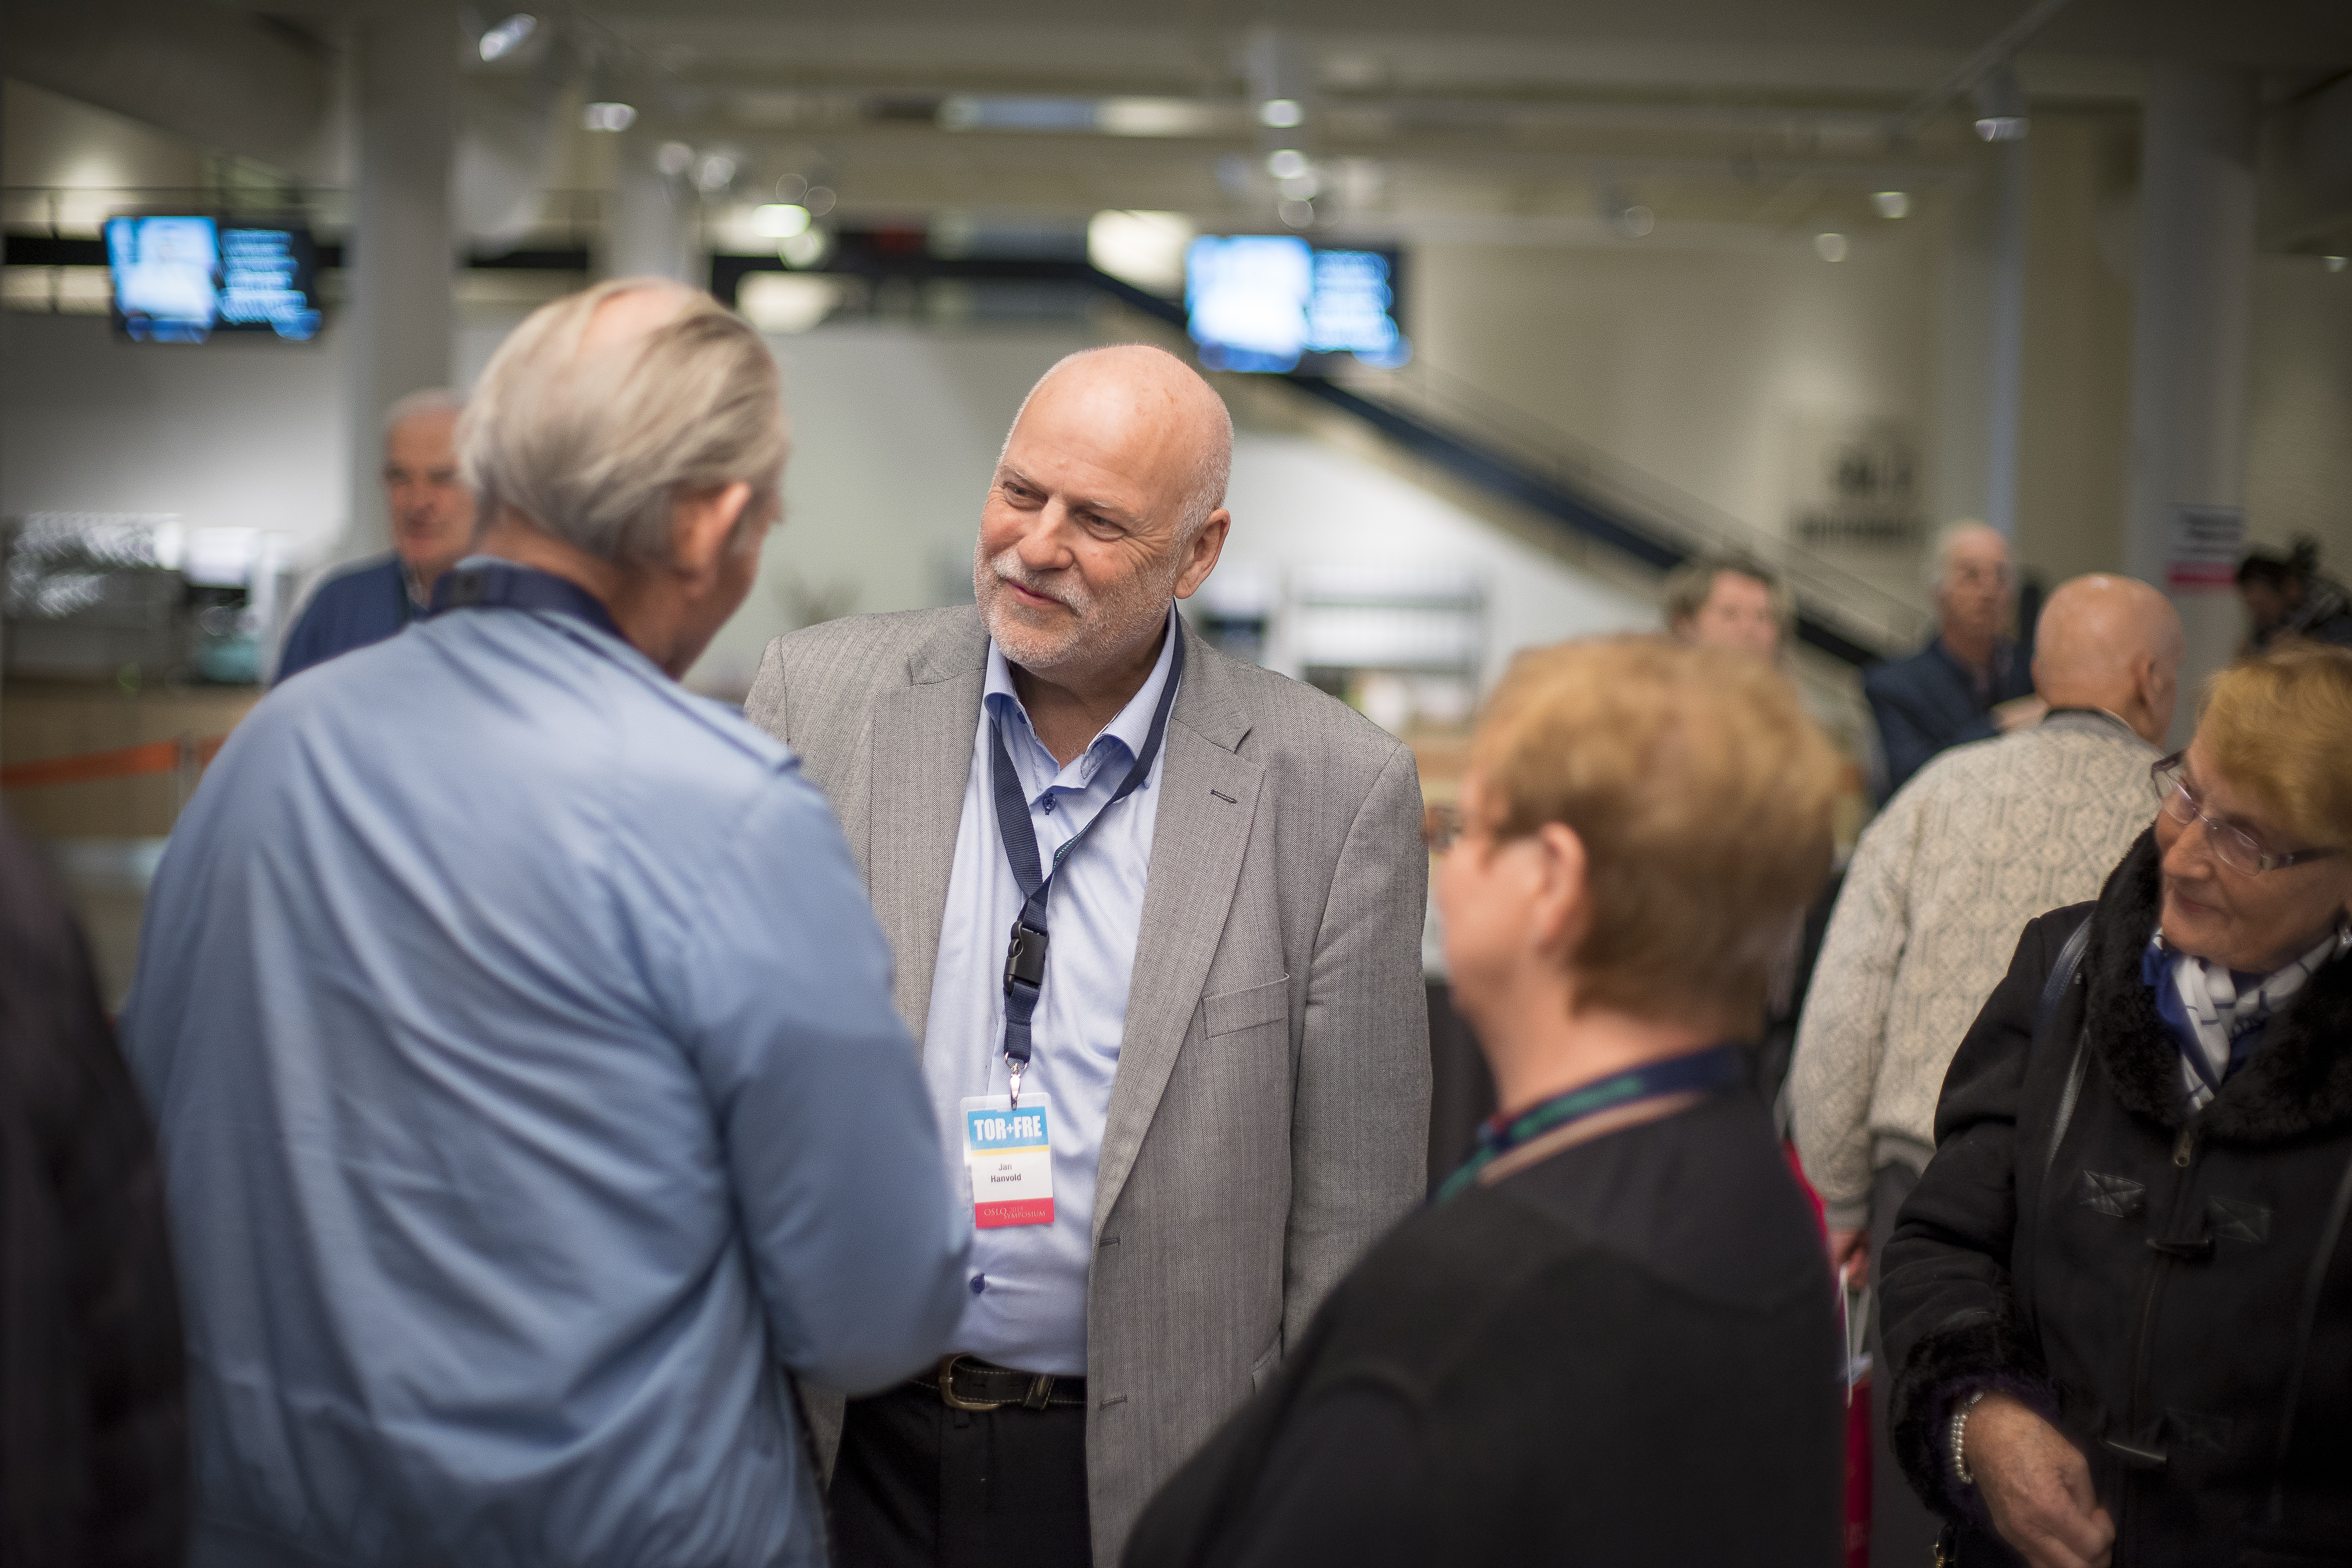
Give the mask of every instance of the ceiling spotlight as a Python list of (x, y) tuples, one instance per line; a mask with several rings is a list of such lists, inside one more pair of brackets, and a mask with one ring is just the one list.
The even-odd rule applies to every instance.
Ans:
[(656, 167), (663, 174), (673, 177), (682, 175), (694, 161), (694, 150), (686, 142), (672, 141), (662, 144), (656, 153), (655, 162)]
[(2328, 255), (2322, 258), (2323, 264), (2326, 271), (2338, 274), (2346, 269), (2347, 263), (2347, 257), (2341, 255)]
[(703, 154), (694, 166), (692, 179), (697, 187), (707, 195), (722, 191), (733, 182), (738, 167), (738, 159), (724, 152), (712, 152)]
[(1879, 216), (1887, 219), (1900, 219), (1906, 216), (1910, 208), (1910, 199), (1906, 192), (1896, 190), (1874, 192), (1871, 199)]
[(1259, 123), (1270, 128), (1287, 129), (1300, 125), (1306, 118), (1304, 106), (1297, 100), (1286, 98), (1274, 98), (1262, 102), (1258, 110)]
[(1306, 173), (1308, 167), (1308, 161), (1304, 153), (1292, 148), (1274, 152), (1265, 162), (1268, 174), (1277, 179), (1294, 179)]
[(1282, 222), (1294, 228), (1302, 228), (1311, 225), (1315, 217), (1315, 210), (1311, 200), (1289, 199), (1280, 203), (1277, 211)]
[(1844, 235), (1834, 232), (1826, 232), (1816, 235), (1813, 243), (1816, 252), (1825, 262), (1842, 262), (1848, 254), (1848, 240)]
[(798, 174), (788, 174), (776, 180), (774, 189), (775, 199), (778, 203), (794, 205), (804, 204), (811, 184), (804, 176)]
[(1603, 219), (1622, 238), (1643, 238), (1655, 229), (1655, 216), (1654, 210), (1645, 205), (1635, 203), (1622, 190), (1611, 190), (1604, 195), (1601, 205)]
[(753, 232), (764, 237), (783, 239), (807, 231), (812, 222), (812, 216), (806, 206), (796, 204), (771, 204), (755, 207), (752, 216)]
[(804, 205), (813, 216), (823, 217), (833, 210), (837, 201), (836, 194), (830, 188), (821, 184), (809, 187), (801, 205)]
[(582, 121), (583, 131), (594, 132), (619, 132), (627, 131), (637, 117), (637, 112), (632, 105), (617, 101), (592, 101), (583, 105)]
[(824, 260), (830, 247), (830, 237), (823, 227), (812, 226), (781, 239), (778, 247), (779, 257), (788, 267), (803, 269), (814, 267)]
[(2030, 130), (2029, 104), (2011, 65), (2005, 61), (1981, 77), (1971, 90), (1978, 116), (1974, 125), (1979, 137), (1989, 143), (2025, 139)]
[(538, 18), (529, 14), (516, 12), (487, 30), (481, 37), (478, 47), (479, 58), (486, 62), (493, 62), (513, 52), (528, 40), (538, 28)]
[(1310, 170), (1298, 175), (1279, 181), (1279, 189), (1285, 197), (1299, 200), (1311, 200), (1322, 192), (1320, 179)]

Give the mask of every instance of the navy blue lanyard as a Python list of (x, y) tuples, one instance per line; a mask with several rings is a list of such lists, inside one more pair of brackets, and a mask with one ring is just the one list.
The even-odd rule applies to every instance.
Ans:
[(507, 608), (546, 611), (572, 616), (624, 641), (627, 640), (603, 603), (580, 585), (560, 576), (533, 568), (502, 561), (474, 561), (446, 571), (436, 584), (428, 614), (435, 616), (451, 609)]
[(1653, 1062), (1555, 1096), (1505, 1122), (1499, 1114), (1480, 1126), (1476, 1152), (1442, 1185), (1435, 1201), (1442, 1205), (1467, 1188), (1489, 1164), (1511, 1151), (1585, 1117), (1667, 1095), (1717, 1089), (1737, 1081), (1744, 1071), (1738, 1047), (1727, 1044), (1692, 1054)]
[(1000, 723), (992, 717), (992, 775), (997, 819), (1008, 862), (1025, 900), (1010, 932), (1003, 983), (1006, 1002), (1003, 1050), (1009, 1068), (1012, 1103), (1017, 1106), (1022, 1076), (1033, 1054), (1032, 1022), (1044, 981), (1049, 947), (1048, 915), (1052, 876), (1117, 805), (1144, 784), (1160, 748), (1186, 657), (1181, 624), (1171, 615), (1165, 634), (1175, 639), (1171, 666), (1144, 745), (1115, 794), (1077, 833), (1057, 849), (1050, 871), (1043, 867), (1026, 796), (1012, 763)]

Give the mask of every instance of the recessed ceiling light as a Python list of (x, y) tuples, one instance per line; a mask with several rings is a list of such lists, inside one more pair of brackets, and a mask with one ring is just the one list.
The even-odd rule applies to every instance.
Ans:
[(486, 62), (495, 61), (511, 53), (528, 40), (537, 29), (539, 20), (530, 14), (516, 12), (485, 31), (478, 44), (479, 57)]

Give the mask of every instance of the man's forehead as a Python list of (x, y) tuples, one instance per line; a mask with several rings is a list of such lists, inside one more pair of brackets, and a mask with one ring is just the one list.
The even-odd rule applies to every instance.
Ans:
[(386, 456), (427, 463), (450, 459), (454, 454), (454, 439), (458, 416), (455, 410), (430, 408), (413, 413), (399, 420), (385, 435)]

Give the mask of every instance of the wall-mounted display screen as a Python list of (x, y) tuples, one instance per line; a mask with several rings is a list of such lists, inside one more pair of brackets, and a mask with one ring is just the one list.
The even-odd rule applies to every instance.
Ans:
[(136, 341), (201, 342), (215, 331), (269, 331), (283, 339), (301, 341), (317, 335), (322, 318), (316, 300), (312, 244), (306, 228), (225, 226), (207, 216), (112, 217), (105, 226), (115, 317), (124, 332)]
[(1192, 242), (1186, 256), (1186, 293), (1190, 334), (1199, 345), (1202, 363), (1212, 369), (1272, 373), (1328, 370), (1342, 355), (1376, 368), (1394, 368), (1407, 362), (1412, 348), (1399, 328), (1394, 289), (1398, 258), (1390, 251), (1318, 247), (1294, 236), (1203, 237)]

